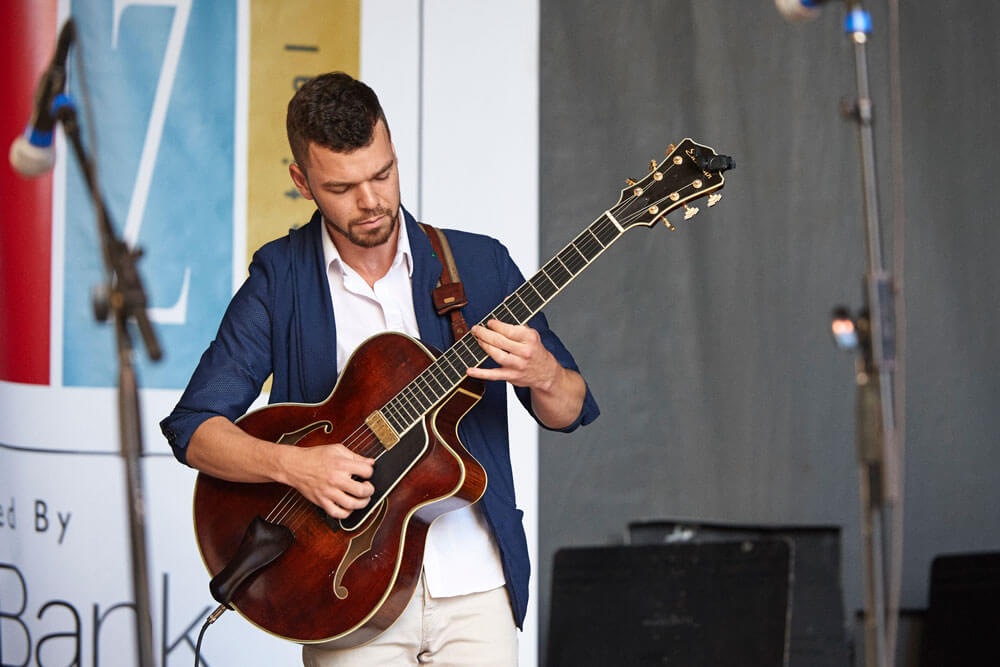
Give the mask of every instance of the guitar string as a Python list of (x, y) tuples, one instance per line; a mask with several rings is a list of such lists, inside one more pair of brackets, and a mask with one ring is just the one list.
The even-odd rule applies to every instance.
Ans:
[[(290, 487), (284, 496), (268, 514), (267, 520), (286, 525), (293, 530), (299, 526), (304, 514), (308, 513), (309, 506), (314, 505), (295, 489)], [(345, 438), (343, 444), (356, 453), (378, 460), (386, 451), (370, 429), (367, 425), (358, 427), (355, 431)], [(649, 206), (657, 206), (671, 197), (668, 195), (654, 201), (648, 206), (623, 217), (618, 223), (631, 224), (649, 210)], [(592, 231), (601, 232), (607, 229), (612, 223), (605, 219), (600, 219), (588, 228), (595, 227)], [(614, 208), (618, 210), (626, 209), (637, 198), (634, 194)], [(414, 382), (411, 382), (386, 404), (387, 406), (406, 392)], [(428, 408), (439, 403), (440, 399), (426, 409), (417, 412), (418, 420), (424, 417)], [(576, 276), (591, 264), (596, 255), (576, 272)], [(694, 186), (690, 184), (674, 191), (680, 192)], [(674, 165), (670, 164), (664, 172), (668, 173), (673, 169)], [(433, 368), (437, 360), (426, 369), (419, 375)], [(445, 397), (454, 390), (454, 386), (445, 393)], [(604, 249), (608, 246), (597, 239)], [(276, 512), (283, 515), (277, 517)], [(575, 241), (569, 245), (575, 245)]]
[[(293, 494), (299, 497), (295, 499), (286, 507), (285, 516), (278, 519), (279, 522), (284, 521), (293, 525), (288, 527), (295, 529), (300, 523), (303, 513), (308, 511), (310, 503), (299, 493), (290, 488), (285, 498)], [(356, 431), (346, 438), (344, 444), (354, 451), (357, 451), (356, 446), (367, 447), (378, 444), (377, 438), (371, 437), (365, 438), (364, 427), (359, 427)], [(609, 221), (602, 219), (594, 226), (593, 232), (602, 232), (610, 225)], [(622, 219), (626, 224), (630, 224), (636, 219), (642, 215), (643, 210), (640, 210)], [(619, 206), (615, 207), (618, 211), (625, 208), (635, 199), (634, 195)], [(668, 196), (655, 201), (652, 205), (657, 205), (670, 197)], [(368, 450), (358, 452), (368, 455), (375, 453), (376, 450)], [(397, 396), (401, 396), (409, 388), (408, 384)], [(588, 260), (586, 265), (579, 270), (581, 271), (594, 260)], [(352, 436), (358, 436), (360, 433), (361, 439), (353, 439)], [(602, 247), (607, 246), (597, 238)], [(375, 458), (379, 458), (382, 454), (378, 454)], [(666, 171), (672, 170), (672, 165)], [(273, 509), (269, 516), (274, 514)], [(279, 501), (279, 506), (284, 503)], [(295, 511), (297, 505), (299, 511)], [(289, 515), (289, 511), (295, 512)], [(275, 510), (279, 509), (276, 506)]]
[[(309, 507), (312, 503), (306, 500), (298, 491), (290, 488), (282, 502), (280, 500), (278, 504), (269, 514), (269, 518), (273, 515), (290, 495), (299, 496), (286, 506), (284, 513), (286, 515), (276, 520), (279, 522), (285, 521), (286, 525), (291, 523), (290, 529), (297, 528), (304, 512), (307, 512)], [(357, 446), (367, 447), (380, 444), (368, 428), (368, 432), (372, 437), (365, 438), (365, 427), (359, 427), (356, 431), (346, 438), (344, 444), (354, 451)], [(624, 222), (630, 224), (641, 216), (645, 209), (640, 209), (634, 213), (623, 218), (620, 222)], [(611, 223), (606, 220), (600, 219), (597, 225), (593, 225), (594, 231), (599, 232), (604, 231)], [(627, 208), (636, 197), (634, 195), (615, 208), (619, 210)], [(377, 450), (368, 449), (358, 453), (369, 454), (374, 454)], [(657, 205), (670, 197), (668, 196), (655, 201), (652, 205)], [(581, 271), (588, 266), (594, 259), (588, 260), (586, 265), (579, 270)], [(396, 396), (402, 395), (407, 389), (409, 385)], [(374, 458), (380, 458), (385, 449)], [(598, 239), (598, 241), (603, 247), (607, 246)], [(673, 167), (672, 164), (666, 171), (669, 172)], [(681, 191), (691, 186), (685, 186)], [(359, 436), (360, 434), (360, 439), (353, 439)], [(297, 512), (295, 507), (299, 505)], [(295, 512), (290, 515), (289, 512)]]

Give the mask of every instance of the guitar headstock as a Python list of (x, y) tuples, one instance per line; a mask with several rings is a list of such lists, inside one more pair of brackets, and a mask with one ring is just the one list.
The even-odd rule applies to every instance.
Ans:
[(684, 220), (688, 220), (700, 211), (689, 203), (707, 196), (709, 207), (714, 206), (722, 196), (716, 192), (724, 186), (723, 172), (735, 167), (732, 157), (717, 154), (715, 150), (686, 138), (675, 146), (671, 145), (665, 161), (659, 164), (654, 161), (650, 162), (650, 170), (646, 177), (638, 181), (627, 179), (628, 187), (622, 190), (619, 200), (608, 212), (623, 230), (639, 225), (652, 226), (661, 220), (672, 230), (673, 226), (666, 216), (677, 208), (685, 207)]

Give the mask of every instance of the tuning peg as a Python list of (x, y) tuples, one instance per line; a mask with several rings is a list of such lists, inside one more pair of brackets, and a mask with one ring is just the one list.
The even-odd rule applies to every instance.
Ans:
[(696, 207), (691, 207), (685, 204), (684, 206), (685, 210), (684, 219), (688, 220), (695, 216), (700, 210)]
[(722, 195), (718, 193), (714, 193), (709, 196), (707, 204), (708, 207), (712, 207), (720, 201), (722, 197)]
[(650, 173), (654, 172), (657, 168), (657, 163), (655, 159), (654, 160), (650, 160), (649, 169)]
[(675, 151), (676, 147), (676, 145), (672, 143), (668, 145), (667, 152), (667, 156), (668, 158), (670, 154)]
[(635, 186), (638, 182), (634, 179), (630, 178), (626, 178), (625, 181), (628, 186)]
[[(675, 231), (675, 227), (671, 223), (667, 217), (666, 212), (657, 217), (661, 220), (670, 231)], [(655, 223), (655, 218), (654, 221)]]

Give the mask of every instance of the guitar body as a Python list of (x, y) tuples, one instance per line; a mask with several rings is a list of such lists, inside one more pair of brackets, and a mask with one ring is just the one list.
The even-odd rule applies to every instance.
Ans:
[[(369, 506), (342, 520), (332, 518), (293, 489), (280, 484), (233, 483), (200, 473), (194, 491), (195, 536), (208, 570), (214, 577), (231, 561), (254, 517), (289, 527), (294, 538), (287, 551), (248, 580), (233, 597), (233, 607), (256, 626), (288, 640), (346, 648), (371, 640), (390, 626), (407, 605), (420, 575), (426, 533), (432, 521), (443, 513), (477, 502), (486, 488), (484, 468), (463, 448), (456, 433), (459, 420), (482, 396), (482, 383), (469, 377), (386, 450), (371, 436), (367, 448), (351, 448), (374, 458), (379, 453), (371, 481), (376, 489)], [(364, 421), (435, 361), (435, 354), (415, 340), (402, 334), (386, 333), (369, 338), (349, 359), (331, 395), (320, 404), (276, 404), (247, 414), (236, 423), (251, 435), (287, 446), (310, 446), (357, 441), (360, 433), (370, 435)]]

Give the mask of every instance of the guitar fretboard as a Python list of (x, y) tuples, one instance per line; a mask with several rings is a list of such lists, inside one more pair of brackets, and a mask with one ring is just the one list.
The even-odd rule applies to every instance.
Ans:
[[(587, 267), (608, 247), (624, 233), (610, 213), (605, 213), (583, 231), (485, 317), (478, 323), (484, 327), (491, 318), (513, 325), (525, 324)], [(467, 369), (481, 365), (489, 358), (472, 334), (467, 333), (380, 409), (381, 414), (397, 434), (401, 435), (423, 419), (424, 415), (458, 387), (465, 378)]]

